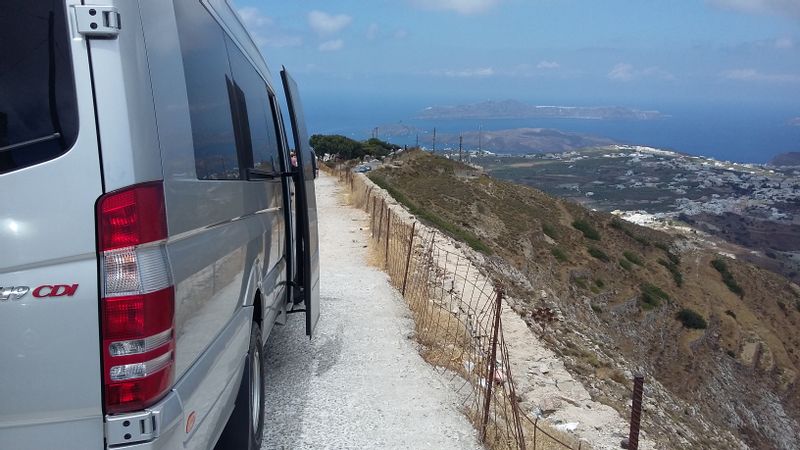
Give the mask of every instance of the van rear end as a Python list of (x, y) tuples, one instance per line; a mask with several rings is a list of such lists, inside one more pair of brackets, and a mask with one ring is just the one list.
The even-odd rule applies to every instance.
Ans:
[(70, 29), (65, 2), (17, 1), (0, 13), (0, 191), (4, 202), (0, 210), (0, 406), (0, 449), (103, 449), (104, 436), (98, 297), (99, 291), (95, 204), (103, 192), (88, 53), (85, 41)]

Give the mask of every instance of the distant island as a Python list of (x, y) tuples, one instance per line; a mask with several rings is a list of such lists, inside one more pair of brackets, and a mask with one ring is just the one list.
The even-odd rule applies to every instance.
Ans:
[(788, 153), (777, 154), (771, 161), (770, 159), (769, 165), (778, 167), (787, 166), (800, 166), (800, 152), (786, 152)]
[[(437, 134), (435, 147), (440, 150), (451, 149), (458, 149), (460, 142), (465, 150), (474, 150), (478, 149), (495, 153), (512, 154), (524, 154), (558, 152), (565, 152), (583, 148), (610, 145), (618, 142), (605, 137), (545, 128), (514, 128), (516, 129), (497, 130), (467, 131), (463, 133), (453, 133), (441, 132)], [(428, 130), (401, 123), (402, 124), (384, 124), (377, 128), (380, 132), (380, 137), (392, 140), (409, 141), (418, 135), (420, 145), (429, 149), (433, 146), (432, 133)]]
[(614, 119), (637, 120), (653, 120), (665, 117), (661, 112), (650, 110), (641, 110), (619, 106), (601, 107), (579, 106), (549, 106), (533, 105), (513, 100), (487, 101), (473, 104), (450, 106), (432, 106), (426, 108), (418, 114), (417, 119), (429, 120), (434, 119), (516, 119), (541, 118), (589, 119), (593, 120)]

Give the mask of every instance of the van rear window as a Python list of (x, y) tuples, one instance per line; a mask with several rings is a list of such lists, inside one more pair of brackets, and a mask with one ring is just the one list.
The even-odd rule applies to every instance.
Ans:
[(76, 99), (65, 13), (64, 1), (24, 0), (6, 1), (0, 13), (0, 103), (0, 174), (16, 170), (52, 159), (66, 152), (74, 143), (78, 128)]

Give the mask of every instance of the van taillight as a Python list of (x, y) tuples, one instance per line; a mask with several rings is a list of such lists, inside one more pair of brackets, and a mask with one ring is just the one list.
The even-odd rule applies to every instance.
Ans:
[(166, 216), (162, 182), (154, 182), (137, 185), (107, 194), (99, 199), (97, 214), (102, 285), (101, 315), (103, 370), (106, 413), (118, 413), (142, 409), (158, 401), (171, 387), (174, 375), (174, 293), (165, 246), (167, 235)]

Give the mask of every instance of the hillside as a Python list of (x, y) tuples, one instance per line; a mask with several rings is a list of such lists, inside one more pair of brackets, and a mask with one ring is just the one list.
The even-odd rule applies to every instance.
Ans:
[[(481, 253), (488, 269), (508, 286), (518, 312), (563, 358), (569, 370), (581, 379), (594, 398), (627, 414), (629, 372), (641, 371), (647, 376), (645, 430), (666, 448), (780, 448), (800, 448), (800, 395), (796, 389), (800, 355), (800, 289), (779, 276), (739, 261), (725, 258), (659, 232), (620, 221), (609, 214), (592, 211), (525, 186), (496, 180), (469, 166), (418, 151), (408, 153), (369, 176), (417, 214)], [(539, 312), (550, 309), (559, 320), (548, 324)]]
[(800, 166), (800, 152), (788, 152), (777, 155), (770, 160), (769, 165), (778, 167), (783, 166)]

